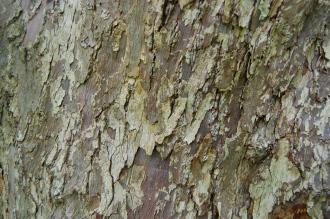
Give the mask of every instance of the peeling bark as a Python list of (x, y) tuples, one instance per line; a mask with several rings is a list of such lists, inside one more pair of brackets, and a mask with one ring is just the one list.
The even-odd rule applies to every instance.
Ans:
[(0, 194), (0, 218), (261, 218), (329, 218), (330, 165), (329, 161), (330, 137), (330, 4), (329, 0), (178, 0), (114, 0), (110, 1), (100, 0), (25, 0), (1, 0), (0, 5)]

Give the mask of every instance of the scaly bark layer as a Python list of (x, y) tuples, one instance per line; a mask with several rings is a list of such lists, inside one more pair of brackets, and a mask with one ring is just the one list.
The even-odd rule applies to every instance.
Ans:
[(329, 162), (330, 134), (330, 2), (326, 0), (84, 0), (1, 0), (0, 6), (0, 199), (1, 218), (232, 218), (329, 218), (330, 166)]

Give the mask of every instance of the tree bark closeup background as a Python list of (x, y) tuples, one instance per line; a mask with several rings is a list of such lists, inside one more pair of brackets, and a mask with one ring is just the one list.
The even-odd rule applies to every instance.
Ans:
[(96, 218), (244, 218), (264, 219), (269, 218), (330, 218), (330, 28), (330, 0), (0, 0), (0, 214), (0, 218)]

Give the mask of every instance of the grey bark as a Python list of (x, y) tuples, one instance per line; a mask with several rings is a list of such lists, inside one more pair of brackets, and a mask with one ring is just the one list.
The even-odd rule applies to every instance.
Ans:
[(98, 0), (0, 0), (0, 187), (0, 218), (257, 218), (330, 218), (329, 202), (330, 176), (329, 156), (330, 130), (330, 2), (325, 0)]

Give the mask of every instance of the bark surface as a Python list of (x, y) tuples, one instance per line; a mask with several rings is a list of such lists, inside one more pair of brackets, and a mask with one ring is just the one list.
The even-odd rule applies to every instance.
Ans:
[(9, 0), (0, 0), (0, 218), (222, 218), (258, 218), (330, 218), (329, 202), (330, 182), (330, 0)]

